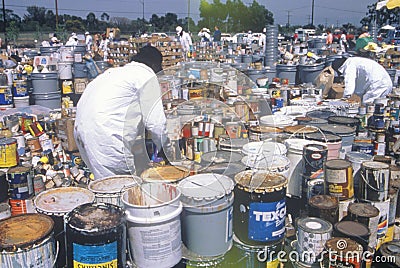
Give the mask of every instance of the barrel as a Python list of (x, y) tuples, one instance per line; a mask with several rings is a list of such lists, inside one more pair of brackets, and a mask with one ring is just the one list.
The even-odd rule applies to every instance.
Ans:
[(57, 46), (40, 46), (39, 51), (40, 51), (40, 55), (43, 56), (54, 56), (55, 53), (58, 53), (59, 47)]
[(296, 84), (297, 70), (297, 65), (293, 65), (277, 64), (276, 67), (276, 76), (279, 78), (284, 79), (288, 79), (289, 81), (289, 85), (294, 85)]
[(135, 263), (138, 267), (171, 267), (179, 263), (182, 257), (181, 240), (181, 226), (180, 215), (182, 211), (182, 205), (180, 201), (181, 194), (179, 190), (176, 186), (171, 184), (149, 182), (138, 186), (134, 186), (125, 191), (122, 196), (122, 201), (125, 209), (130, 247), (130, 252), (134, 259)]
[(49, 108), (50, 109), (60, 109), (61, 107), (61, 93), (59, 90), (58, 92), (38, 93), (33, 93), (32, 95), (36, 106), (37, 105), (38, 105)]
[(67, 260), (67, 267), (107, 267), (126, 268), (126, 251), (127, 247), (126, 232), (126, 222), (123, 209), (111, 204), (95, 204), (87, 203), (77, 207), (67, 214), (64, 219), (66, 236)]
[(32, 73), (31, 76), (32, 85), (33, 89), (33, 93), (36, 94), (54, 93), (59, 91), (58, 78), (58, 73), (56, 72), (50, 72), (46, 73)]
[(316, 64), (302, 65), (303, 64), (298, 65), (298, 84), (309, 83), (314, 83), (315, 80), (324, 68), (324, 63), (318, 63), (320, 64)]
[(232, 235), (233, 193), (234, 184), (232, 179), (224, 175), (209, 173), (199, 174), (188, 177), (179, 182), (178, 187), (181, 193), (181, 200), (183, 204), (183, 211), (181, 216), (182, 226), (182, 241), (189, 250), (201, 256), (217, 256), (225, 254), (232, 247)]
[(255, 83), (257, 83), (257, 79), (261, 78), (265, 78), (266, 76), (266, 71), (265, 69), (259, 70), (251, 69), (247, 69), (245, 73), (250, 79), (251, 80)]
[(55, 263), (56, 255), (56, 247), (54, 239), (54, 222), (49, 216), (38, 214), (24, 214), (5, 219), (0, 221), (0, 231), (1, 235), (0, 240), (0, 261), (2, 267), (23, 268), (29, 267), (36, 268), (53, 268)]
[(285, 232), (286, 204), (286, 192), (287, 180), (284, 176), (264, 171), (243, 171), (235, 176), (235, 180), (236, 184), (234, 192), (235, 196), (233, 214), (233, 229), (235, 234), (239, 240), (248, 245), (267, 245), (278, 241), (284, 238)]

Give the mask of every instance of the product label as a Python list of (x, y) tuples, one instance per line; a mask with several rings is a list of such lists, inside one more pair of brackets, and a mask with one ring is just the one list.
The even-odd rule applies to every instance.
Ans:
[(325, 173), (326, 173), (325, 175), (327, 182), (332, 183), (346, 183), (347, 181), (347, 169), (338, 170), (330, 169), (326, 168)]
[(102, 245), (92, 245), (90, 246), (73, 243), (73, 267), (76, 268), (99, 268), (97, 267), (106, 268), (116, 268), (118, 264), (117, 257), (117, 241), (111, 243)]
[(286, 205), (285, 200), (280, 200), (282, 201), (267, 203), (250, 203), (249, 214), (248, 235), (249, 239), (260, 241), (278, 240), (284, 236), (285, 228), (286, 209)]

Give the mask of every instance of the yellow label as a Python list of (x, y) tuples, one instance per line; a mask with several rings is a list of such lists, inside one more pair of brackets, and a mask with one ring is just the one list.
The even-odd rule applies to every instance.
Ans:
[(269, 268), (278, 268), (280, 264), (279, 259), (277, 259), (270, 261), (266, 262), (266, 266), (264, 267)]
[(87, 264), (78, 262), (74, 260), (73, 265), (74, 268), (117, 268), (118, 266), (117, 260), (113, 260), (109, 262), (104, 263), (92, 264)]
[(390, 226), (389, 226), (386, 234), (384, 239), (384, 243), (393, 241), (394, 235), (394, 225)]
[(16, 153), (17, 147), (16, 143), (14, 143), (9, 145), (3, 146), (0, 147), (0, 167), (11, 167), (17, 165), (17, 158)]

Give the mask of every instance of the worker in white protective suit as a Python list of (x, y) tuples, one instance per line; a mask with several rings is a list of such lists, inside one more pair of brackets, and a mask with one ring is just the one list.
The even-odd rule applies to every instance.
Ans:
[(184, 58), (186, 60), (191, 57), (191, 53), (193, 52), (193, 48), (192, 39), (189, 33), (185, 32), (181, 26), (177, 26), (176, 29), (177, 35), (182, 47)]
[(352, 98), (354, 94), (361, 98), (362, 103), (373, 103), (375, 99), (387, 96), (392, 91), (393, 83), (387, 71), (378, 63), (372, 59), (361, 57), (351, 57), (349, 58), (340, 58), (332, 62), (332, 68), (337, 72), (341, 73), (344, 77), (345, 87), (343, 95), (344, 98)]
[(161, 70), (162, 55), (155, 47), (145, 46), (133, 57), (133, 61), (122, 67), (110, 68), (90, 82), (78, 102), (74, 132), (75, 139), (82, 158), (94, 175), (94, 179), (117, 175), (135, 174), (137, 167), (134, 160), (143, 157), (147, 157), (147, 153), (137, 156), (133, 149), (137, 137), (145, 137), (145, 129), (150, 131), (152, 140), (159, 150), (167, 143), (166, 128), (166, 119), (162, 103), (160, 87), (155, 73)]

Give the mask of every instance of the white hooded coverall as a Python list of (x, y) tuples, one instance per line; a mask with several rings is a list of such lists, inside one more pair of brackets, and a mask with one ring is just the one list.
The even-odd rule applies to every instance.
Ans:
[(152, 139), (159, 149), (166, 139), (166, 119), (162, 104), (160, 87), (156, 76), (152, 69), (144, 64), (135, 62), (131, 62), (123, 67), (109, 69), (88, 84), (77, 105), (77, 110), (74, 135), (82, 158), (97, 179), (110, 176), (128, 174), (134, 174), (134, 168), (132, 149), (133, 143), (138, 135), (144, 135), (144, 127), (151, 132)]
[(372, 103), (376, 99), (388, 95), (392, 90), (393, 85), (390, 77), (386, 70), (381, 65), (375, 61), (364, 57), (349, 57), (338, 70), (344, 75), (345, 85), (343, 96), (349, 98), (352, 94), (356, 94), (362, 98), (362, 103)]

